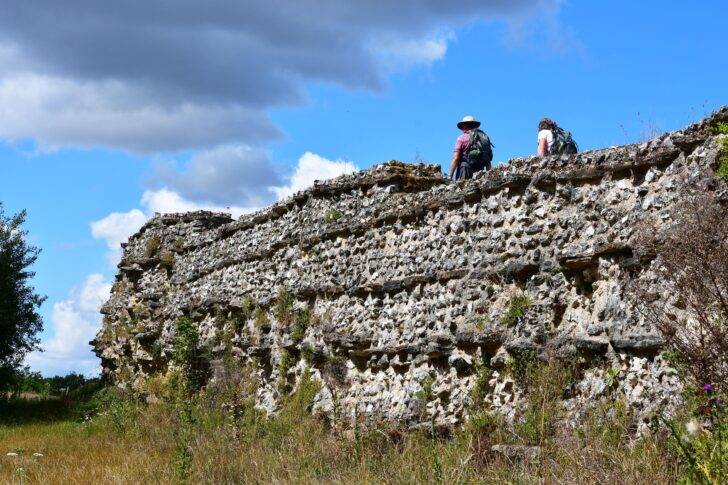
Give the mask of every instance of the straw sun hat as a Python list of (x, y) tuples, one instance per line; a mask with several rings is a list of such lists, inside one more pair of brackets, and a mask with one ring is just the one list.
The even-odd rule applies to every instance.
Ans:
[(457, 123), (457, 127), (462, 130), (465, 125), (469, 125), (474, 128), (478, 128), (479, 127), (481, 123), (478, 121), (472, 116), (469, 115), (464, 117), (461, 121)]

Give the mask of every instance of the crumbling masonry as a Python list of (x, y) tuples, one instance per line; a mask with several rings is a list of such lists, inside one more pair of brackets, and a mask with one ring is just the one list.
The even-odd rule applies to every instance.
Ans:
[[(507, 371), (509, 361), (525, 354), (584, 360), (588, 368), (564, 406), (575, 412), (609, 392), (619, 392), (640, 415), (674, 401), (679, 383), (662, 355), (663, 339), (641, 321), (624, 296), (625, 281), (649, 273), (650, 259), (634, 248), (635, 233), (644, 221), (668, 227), (688, 187), (719, 191), (725, 188), (713, 176), (718, 150), (710, 127), (728, 119), (728, 106), (710, 118), (642, 144), (610, 148), (561, 157), (515, 159), (467, 182), (449, 182), (436, 165), (386, 163), (355, 174), (317, 183), (313, 187), (257, 213), (233, 220), (227, 214), (204, 212), (155, 216), (124, 244), (124, 252), (110, 299), (103, 307), (104, 325), (93, 343), (102, 360), (104, 376), (116, 382), (137, 385), (153, 374), (169, 370), (177, 319), (185, 316), (197, 322), (202, 340), (212, 351), (214, 370), (226, 348), (259, 379), (257, 404), (274, 413), (283, 394), (294, 388), (306, 368), (322, 384), (313, 411), (412, 422), (420, 419), (422, 401), (416, 396), (427, 379), (433, 383), (425, 411), (443, 425), (467, 420), (473, 397), (471, 389), (484, 368), (492, 375), (481, 405), (511, 415), (519, 402), (519, 388)], [(276, 305), (279, 297), (292, 297), (292, 305)]]

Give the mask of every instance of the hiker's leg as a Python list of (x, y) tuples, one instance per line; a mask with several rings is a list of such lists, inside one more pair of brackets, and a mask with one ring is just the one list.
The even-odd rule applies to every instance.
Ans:
[(471, 167), (467, 164), (463, 163), (462, 162), (458, 168), (457, 180), (469, 179), (473, 177), (473, 171)]

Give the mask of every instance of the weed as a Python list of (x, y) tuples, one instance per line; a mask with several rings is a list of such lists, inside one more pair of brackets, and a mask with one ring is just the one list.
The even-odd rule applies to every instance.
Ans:
[(331, 207), (325, 214), (323, 218), (323, 224), (327, 224), (335, 222), (339, 220), (341, 216), (342, 215), (340, 211), (334, 207)]
[(482, 408), (484, 405), (486, 397), (490, 390), (490, 381), (493, 375), (493, 369), (480, 362), (475, 365), (475, 376), (476, 376), (474, 384), (470, 392), (470, 397), (473, 403), (473, 408), (477, 410)]
[(267, 312), (260, 306), (256, 305), (254, 312), (254, 320), (256, 329), (259, 331), (269, 327), (269, 322)]
[[(728, 137), (723, 137), (718, 140), (720, 146), (719, 150), (718, 159), (720, 163), (718, 170), (715, 172), (716, 176), (721, 177), (728, 184)], [(728, 135), (728, 122), (719, 122), (713, 131), (718, 134)]]
[(160, 237), (155, 235), (146, 242), (144, 255), (146, 258), (150, 258), (156, 256), (159, 250), (161, 245), (161, 241)]
[(526, 295), (517, 295), (513, 297), (512, 296), (507, 313), (501, 318), (501, 323), (506, 326), (511, 327), (516, 325), (519, 320), (524, 316), (527, 308), (532, 302)]
[(506, 371), (523, 390), (527, 392), (531, 386), (535, 378), (540, 366), (536, 352), (524, 352), (522, 353), (516, 353), (512, 355), (512, 359), (506, 364)]
[(174, 248), (179, 250), (183, 248), (185, 244), (185, 243), (184, 239), (180, 238), (178, 238), (173, 242), (173, 246)]
[(288, 373), (297, 363), (296, 359), (290, 351), (286, 349), (282, 349), (278, 365), (278, 389), (281, 394), (286, 394), (291, 391), (288, 379)]
[(180, 369), (183, 379), (183, 387), (187, 393), (192, 393), (198, 391), (206, 382), (209, 376), (209, 351), (200, 344), (200, 339), (197, 327), (194, 321), (183, 316), (176, 321), (176, 335), (174, 341), (174, 351), (172, 357), (173, 362)]
[(274, 311), (274, 315), (279, 324), (280, 324), (286, 329), (293, 319), (293, 308), (294, 298), (289, 289), (285, 286), (281, 286), (278, 291), (275, 303)]
[[(434, 379), (431, 375), (427, 375), (423, 380), (421, 384), (421, 390), (415, 393), (415, 396), (418, 398), (420, 407), (420, 416), (424, 418), (427, 414), (427, 405), (434, 399), (433, 393), (433, 389)], [(434, 415), (432, 418), (433, 422), (432, 430), (434, 434)]]
[(309, 327), (312, 321), (310, 308), (307, 305), (306, 307), (296, 312), (294, 318), (293, 323), (290, 329), (290, 335), (294, 343), (298, 344), (303, 340), (306, 331)]
[(173, 266), (175, 262), (175, 257), (173, 253), (167, 250), (162, 250), (160, 256), (160, 261), (165, 264), (169, 266)]

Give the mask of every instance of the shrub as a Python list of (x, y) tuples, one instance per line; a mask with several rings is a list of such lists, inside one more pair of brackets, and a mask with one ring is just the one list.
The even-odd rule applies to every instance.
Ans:
[(290, 331), (290, 335), (294, 343), (298, 344), (303, 340), (306, 331), (311, 324), (311, 312), (308, 306), (294, 313), (295, 315)]
[[(718, 156), (719, 166), (716, 172), (717, 176), (722, 178), (728, 184), (728, 137), (723, 137), (718, 140), (720, 146)], [(728, 123), (724, 122), (719, 122), (714, 130), (718, 134), (728, 135)]]
[(194, 321), (183, 316), (176, 321), (176, 335), (174, 341), (174, 350), (172, 359), (180, 371), (184, 380), (182, 383), (184, 388), (190, 393), (198, 391), (206, 382), (209, 376), (209, 352), (200, 343), (200, 339), (197, 327)]
[(265, 310), (261, 306), (256, 305), (254, 312), (254, 319), (256, 328), (260, 331), (269, 326), (268, 316)]
[(296, 364), (296, 359), (290, 351), (286, 349), (282, 349), (278, 365), (278, 389), (281, 394), (285, 394), (290, 392), (290, 385), (288, 381), (288, 373)]
[(339, 210), (335, 208), (331, 207), (325, 214), (323, 220), (323, 224), (327, 224), (335, 222), (339, 220), (341, 216), (341, 214)]
[(655, 277), (635, 279), (628, 287), (633, 306), (645, 320), (659, 330), (684, 370), (686, 376), (693, 385), (700, 386), (706, 383), (728, 385), (728, 207), (721, 204), (713, 194), (707, 193), (685, 198), (674, 225), (655, 236), (654, 228), (643, 228), (639, 238), (640, 249), (643, 253), (656, 255), (652, 267)]
[(161, 245), (161, 241), (160, 237), (155, 235), (146, 242), (144, 257), (149, 258), (156, 256), (159, 250)]
[(470, 392), (470, 397), (473, 403), (473, 408), (476, 410), (480, 409), (484, 406), (484, 402), (490, 389), (490, 385), (489, 383), (493, 375), (493, 370), (483, 363), (477, 363), (475, 367), (475, 373), (476, 377), (475, 382)]
[(293, 309), (294, 297), (288, 288), (284, 286), (281, 286), (278, 291), (275, 304), (274, 315), (277, 321), (285, 328), (290, 324), (293, 318)]
[(520, 294), (512, 297), (507, 313), (501, 318), (501, 323), (506, 326), (511, 327), (515, 325), (525, 314), (527, 307), (533, 302), (525, 295)]

